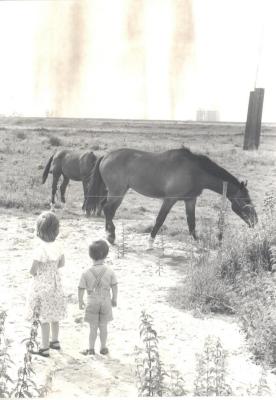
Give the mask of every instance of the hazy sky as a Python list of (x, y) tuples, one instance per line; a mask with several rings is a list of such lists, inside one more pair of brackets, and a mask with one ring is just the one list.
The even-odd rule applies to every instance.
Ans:
[(274, 0), (83, 0), (23, 1), (0, 2), (0, 115), (18, 114), (26, 116), (43, 116), (123, 118), (176, 119), (195, 119), (197, 108), (219, 109), (221, 120), (244, 121), (246, 117), (249, 93), (256, 86), (265, 88), (263, 121), (276, 121), (276, 65), (275, 46), (276, 30), (275, 17), (276, 5)]

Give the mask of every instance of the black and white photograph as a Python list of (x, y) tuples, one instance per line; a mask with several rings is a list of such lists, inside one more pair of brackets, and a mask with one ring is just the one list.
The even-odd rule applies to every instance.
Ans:
[(8, 0), (0, 3), (0, 398), (69, 398), (210, 397), (276, 397), (276, 51), (276, 2), (271, 0)]

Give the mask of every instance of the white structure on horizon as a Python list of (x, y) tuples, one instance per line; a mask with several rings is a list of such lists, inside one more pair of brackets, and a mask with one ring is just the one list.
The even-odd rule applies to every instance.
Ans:
[(218, 110), (214, 110), (198, 109), (196, 113), (196, 121), (203, 121), (216, 122), (220, 120), (219, 116), (219, 112)]

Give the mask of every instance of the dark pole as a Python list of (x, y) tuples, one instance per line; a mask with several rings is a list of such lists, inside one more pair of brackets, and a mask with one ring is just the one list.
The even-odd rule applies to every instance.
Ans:
[(260, 142), (261, 124), (262, 118), (262, 114), (264, 95), (264, 88), (256, 88), (255, 90), (250, 92), (249, 102), (248, 109), (246, 125), (245, 129), (243, 149), (246, 150), (253, 150), (258, 149)]

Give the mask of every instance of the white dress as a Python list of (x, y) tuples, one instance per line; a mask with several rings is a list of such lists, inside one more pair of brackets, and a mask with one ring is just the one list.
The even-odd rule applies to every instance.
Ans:
[(39, 239), (38, 246), (32, 259), (39, 262), (36, 275), (34, 277), (31, 285), (27, 307), (27, 319), (32, 319), (35, 306), (39, 303), (40, 311), (40, 322), (44, 323), (47, 322), (58, 322), (66, 316), (66, 302), (62, 287), (58, 266), (60, 258), (63, 254), (56, 242), (47, 243)]

